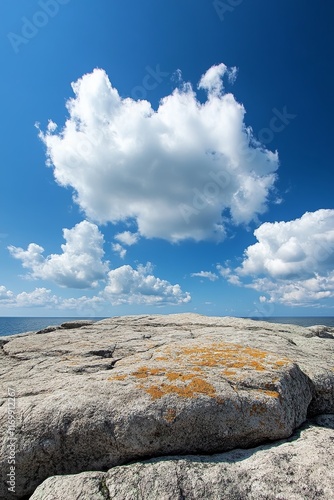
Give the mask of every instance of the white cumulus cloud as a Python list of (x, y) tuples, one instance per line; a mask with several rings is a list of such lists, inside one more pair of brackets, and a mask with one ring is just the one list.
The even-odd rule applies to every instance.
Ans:
[(209, 271), (201, 271), (199, 272), (193, 273), (192, 272), (191, 277), (198, 277), (208, 279), (211, 281), (215, 281), (218, 279), (219, 279), (217, 275), (216, 274)]
[[(61, 131), (51, 120), (46, 131), (39, 134), (47, 149), (48, 164), (53, 167), (55, 179), (60, 185), (73, 187), (75, 200), (90, 218), (98, 223), (123, 221), (137, 224), (137, 234), (148, 238), (157, 237), (175, 242), (190, 238), (198, 241), (206, 239), (224, 239), (227, 223), (248, 224), (266, 210), (269, 196), (275, 181), (279, 157), (253, 139), (251, 129), (246, 127), (244, 121), (245, 109), (231, 93), (224, 93), (222, 78), (224, 74), (233, 80), (236, 74), (235, 68), (228, 70), (223, 63), (209, 69), (200, 79), (199, 87), (207, 92), (207, 100), (201, 104), (190, 84), (186, 84), (161, 100), (156, 111), (147, 100), (136, 101), (130, 98), (122, 98), (110, 82), (105, 72), (99, 68), (85, 75), (72, 85), (75, 96), (67, 101), (68, 119)], [(130, 244), (131, 236), (119, 236), (119, 243)]]
[(51, 290), (44, 288), (37, 288), (31, 292), (22, 292), (16, 295), (13, 299), (11, 305), (18, 307), (45, 307), (47, 306), (52, 307), (57, 306), (58, 302), (58, 298), (52, 294)]
[(113, 245), (112, 243), (112, 249), (114, 252), (119, 254), (120, 258), (124, 259), (126, 255), (127, 251), (122, 245), (118, 243), (114, 243)]
[(251, 278), (251, 282), (244, 285), (255, 289), (261, 293), (268, 293), (268, 299), (262, 294), (260, 301), (279, 302), (289, 305), (306, 305), (330, 297), (334, 297), (334, 210), (328, 209), (321, 209), (314, 212), (307, 212), (300, 218), (286, 222), (265, 223), (253, 232), (258, 241), (246, 249), (242, 265), (233, 271), (227, 267), (222, 273), (231, 282), (233, 278), (240, 283), (240, 279)]
[(124, 259), (126, 255), (127, 251), (124, 247), (123, 245), (130, 246), (131, 246), (135, 244), (139, 241), (140, 237), (141, 236), (137, 233), (133, 233), (129, 231), (125, 231), (117, 234), (116, 233), (115, 238), (118, 242), (112, 244), (112, 248), (115, 253), (118, 253), (121, 258)]
[(62, 250), (62, 254), (52, 254), (46, 257), (43, 256), (44, 248), (32, 242), (26, 250), (19, 247), (12, 246), (8, 247), (11, 254), (16, 259), (21, 260), (23, 267), (30, 270), (29, 277), (36, 279), (50, 280), (63, 287), (76, 288), (87, 288), (97, 286), (99, 280), (104, 279), (108, 270), (108, 263), (102, 261), (104, 253), (103, 248), (103, 236), (96, 225), (86, 221), (82, 221), (71, 229), (64, 229), (63, 233), (66, 243), (61, 246)]
[(7, 289), (5, 286), (1, 285), (0, 288), (0, 301), (10, 301), (14, 295), (12, 291), (8, 290)]
[(114, 305), (125, 304), (135, 304), (156, 305), (177, 304), (188, 303), (191, 299), (190, 294), (186, 292), (182, 292), (180, 285), (177, 284), (173, 285), (169, 282), (156, 277), (152, 274), (153, 270), (152, 266), (149, 262), (146, 266), (140, 265), (135, 269), (129, 265), (122, 266), (109, 272), (109, 281), (102, 295)]
[(95, 296), (91, 297), (83, 296), (76, 298), (75, 297), (67, 298), (60, 297), (52, 293), (51, 289), (41, 288), (35, 288), (35, 290), (28, 292), (24, 291), (16, 294), (8, 290), (3, 286), (0, 286), (0, 305), (13, 309), (18, 308), (38, 308), (62, 310), (69, 310), (78, 312), (82, 312), (87, 315), (87, 311), (97, 313), (105, 303), (105, 299), (100, 296)]
[(105, 301), (102, 297), (98, 296), (89, 297), (85, 296), (82, 296), (77, 298), (71, 297), (73, 298), (63, 298), (59, 301), (61, 306), (58, 308), (69, 310), (73, 310), (82, 312), (87, 315), (87, 311), (92, 312), (96, 312), (100, 310), (105, 303)]
[(116, 239), (123, 244), (129, 246), (133, 245), (139, 241), (140, 235), (137, 233), (133, 233), (129, 231), (124, 231), (124, 232), (116, 234), (115, 236), (115, 240)]

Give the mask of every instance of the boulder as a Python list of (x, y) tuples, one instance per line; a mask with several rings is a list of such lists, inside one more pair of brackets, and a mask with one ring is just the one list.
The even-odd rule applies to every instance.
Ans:
[[(8, 437), (6, 432), (8, 387), (15, 391), (16, 405), (16, 483), (17, 498), (30, 494), (46, 477), (89, 471), (102, 471), (134, 460), (165, 455), (213, 453), (252, 446), (289, 437), (310, 415), (334, 412), (334, 341), (329, 338), (320, 338), (313, 330), (291, 325), (282, 325), (237, 318), (216, 318), (190, 314), (117, 317), (67, 330), (63, 328), (41, 335), (6, 337), (0, 349), (0, 373), (2, 393), (0, 405), (1, 469), (5, 472), (8, 467), (6, 453)], [(12, 498), (6, 492), (6, 479), (2, 481), (4, 498)]]
[(273, 444), (260, 446), (250, 449), (236, 449), (232, 451), (210, 456), (192, 455), (157, 458), (112, 468), (107, 473), (97, 472), (86, 472), (76, 475), (51, 477), (39, 486), (32, 496), (31, 500), (92, 500), (134, 500), (149, 500), (153, 499), (170, 500), (182, 499), (189, 500), (214, 500), (219, 499), (238, 500), (242, 499), (255, 500), (269, 500), (280, 499), (299, 500), (330, 499), (334, 498), (334, 477), (332, 468), (334, 461), (334, 415), (329, 415), (316, 422), (309, 423), (291, 437)]

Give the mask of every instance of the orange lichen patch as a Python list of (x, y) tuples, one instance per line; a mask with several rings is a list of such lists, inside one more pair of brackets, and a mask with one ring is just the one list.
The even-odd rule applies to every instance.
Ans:
[(199, 367), (192, 367), (192, 371), (194, 371), (198, 373), (203, 373), (203, 370)]
[(260, 392), (262, 392), (261, 393), (273, 398), (279, 398), (280, 396), (279, 392), (277, 391), (271, 391), (273, 390), (260, 389), (260, 388), (256, 390)]
[(266, 359), (269, 353), (261, 350), (236, 344), (221, 342), (218, 343), (214, 343), (208, 346), (203, 346), (187, 347), (180, 350), (174, 354), (174, 361), (179, 362), (184, 358), (192, 364), (202, 367), (215, 367), (224, 366), (228, 369), (236, 369), (247, 368), (262, 371), (269, 367), (273, 367), (273, 363)]
[(176, 410), (171, 408), (169, 408), (164, 416), (164, 418), (168, 423), (172, 423), (175, 420), (176, 416)]
[(151, 368), (144, 366), (142, 367), (141, 367), (137, 370), (131, 374), (137, 378), (146, 378), (150, 376), (158, 375), (162, 375), (165, 374), (165, 370), (161, 369)]
[(127, 376), (125, 375), (115, 375), (110, 377), (106, 380), (118, 380), (122, 381), (126, 379)]
[(167, 384), (163, 383), (159, 386), (155, 385), (147, 386), (143, 385), (139, 386), (143, 389), (154, 399), (160, 398), (168, 394), (175, 394), (181, 397), (188, 398), (195, 398), (201, 395), (205, 395), (211, 397), (215, 397), (216, 393), (215, 388), (205, 380), (198, 377), (193, 377), (189, 384), (185, 385)]
[(173, 381), (178, 380), (184, 382), (193, 379), (194, 375), (195, 374), (184, 374), (180, 372), (166, 372), (166, 377), (169, 381)]
[[(214, 386), (206, 380), (211, 372), (210, 368), (222, 368), (221, 375), (232, 378), (234, 383), (239, 383), (245, 376), (249, 377), (251, 372), (262, 372), (266, 370), (276, 370), (290, 361), (285, 358), (279, 359), (272, 353), (253, 348), (227, 342), (212, 342), (201, 345), (197, 343), (188, 346), (182, 345), (163, 347), (152, 358), (150, 366), (145, 365), (134, 368), (128, 375), (119, 375), (118, 378), (112, 377), (108, 380), (123, 380), (127, 377), (134, 377), (138, 380), (137, 387), (146, 391), (154, 400), (169, 394), (174, 394), (186, 398), (195, 398), (203, 395), (218, 399)], [(272, 382), (262, 390), (262, 394), (272, 397), (279, 398), (279, 393), (271, 389), (275, 387)], [(164, 360), (163, 366), (159, 363)], [(216, 373), (215, 377), (220, 375)]]
[(146, 390), (145, 391), (153, 398), (151, 399), (157, 399), (163, 397), (165, 394), (163, 390), (159, 386), (153, 385), (149, 387), (146, 387), (142, 385), (139, 386), (139, 387)]
[(254, 357), (260, 359), (265, 359), (268, 354), (267, 352), (261, 351), (257, 349), (249, 347), (244, 347), (246, 348), (243, 348), (244, 353), (252, 357)]
[(235, 369), (226, 369), (222, 371), (222, 374), (227, 377), (230, 377), (236, 375), (236, 373)]
[(275, 364), (278, 366), (284, 366), (288, 364), (289, 364), (290, 360), (286, 358), (283, 359), (275, 361)]
[(264, 393), (269, 396), (275, 398), (279, 398), (280, 396), (279, 392), (277, 391), (265, 390)]

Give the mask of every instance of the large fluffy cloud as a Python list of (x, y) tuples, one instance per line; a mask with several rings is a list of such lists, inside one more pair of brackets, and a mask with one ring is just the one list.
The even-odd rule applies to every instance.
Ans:
[(253, 232), (258, 241), (246, 249), (242, 265), (236, 269), (234, 274), (230, 269), (220, 267), (220, 272), (231, 282), (240, 285), (245, 278), (251, 277), (252, 281), (246, 285), (268, 295), (268, 297), (262, 296), (261, 301), (279, 302), (290, 305), (306, 305), (325, 298), (334, 297), (334, 210), (322, 209), (315, 212), (306, 212), (301, 218), (287, 222), (265, 223)]
[(32, 242), (26, 250), (19, 247), (10, 246), (9, 251), (13, 257), (22, 261), (22, 266), (30, 270), (29, 276), (35, 279), (49, 280), (54, 282), (63, 287), (78, 288), (87, 288), (97, 286), (99, 280), (104, 279), (108, 269), (108, 264), (102, 261), (104, 253), (103, 248), (103, 236), (96, 225), (87, 221), (83, 221), (70, 229), (64, 229), (63, 233), (66, 243), (61, 246), (62, 250), (62, 254), (52, 254), (47, 257), (43, 256), (44, 248)]
[(279, 157), (253, 140), (251, 130), (244, 125), (245, 108), (229, 93), (224, 93), (222, 78), (227, 75), (233, 80), (236, 73), (235, 68), (229, 71), (223, 63), (211, 68), (201, 77), (199, 87), (207, 93), (207, 100), (201, 104), (190, 84), (184, 84), (162, 100), (157, 110), (153, 110), (149, 102), (120, 97), (103, 70), (97, 69), (72, 84), (75, 97), (67, 101), (69, 116), (63, 129), (58, 131), (56, 124), (50, 121), (46, 132), (39, 133), (47, 148), (48, 163), (53, 166), (55, 178), (60, 185), (73, 187), (76, 201), (89, 217), (99, 223), (125, 221), (136, 222), (139, 234), (148, 238), (158, 237), (173, 241), (180, 241), (187, 238), (198, 240), (213, 238), (224, 239), (226, 222), (237, 224), (248, 223), (266, 210), (267, 201), (275, 180)]
[(184, 293), (178, 284), (173, 285), (169, 282), (156, 277), (152, 274), (153, 268), (149, 262), (146, 266), (140, 265), (135, 269), (129, 265), (125, 265), (109, 272), (109, 282), (104, 291), (103, 296), (114, 305), (125, 304), (165, 305), (168, 304), (180, 304), (189, 302), (191, 298), (189, 293)]

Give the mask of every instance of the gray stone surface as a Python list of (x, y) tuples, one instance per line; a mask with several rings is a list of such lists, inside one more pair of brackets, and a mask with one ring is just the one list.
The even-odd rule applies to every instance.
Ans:
[[(16, 395), (16, 467), (18, 471), (16, 482), (17, 497), (31, 493), (45, 478), (58, 474), (70, 474), (92, 470), (102, 470), (144, 457), (175, 454), (213, 453), (240, 447), (255, 446), (266, 441), (286, 438), (311, 415), (334, 412), (334, 343), (332, 338), (321, 338), (318, 331), (301, 327), (225, 317), (216, 318), (190, 314), (178, 314), (163, 316), (140, 316), (118, 317), (68, 330), (63, 328), (47, 333), (1, 338), (0, 359), (1, 399), (0, 412), (1, 470), (6, 472), (7, 416), (7, 389), (14, 388)], [(3, 498), (10, 498), (3, 483)]]
[(317, 499), (330, 500), (334, 499), (334, 477), (333, 473), (334, 457), (334, 415), (330, 415), (316, 423), (306, 425), (302, 430), (295, 432), (292, 437), (274, 444), (262, 446), (247, 450), (239, 449), (224, 453), (210, 456), (193, 456), (165, 457), (123, 466), (114, 467), (105, 474), (88, 472), (71, 476), (58, 476), (47, 479), (32, 495), (31, 500), (92, 500), (96, 499), (131, 500), (247, 500), (312, 500)]

